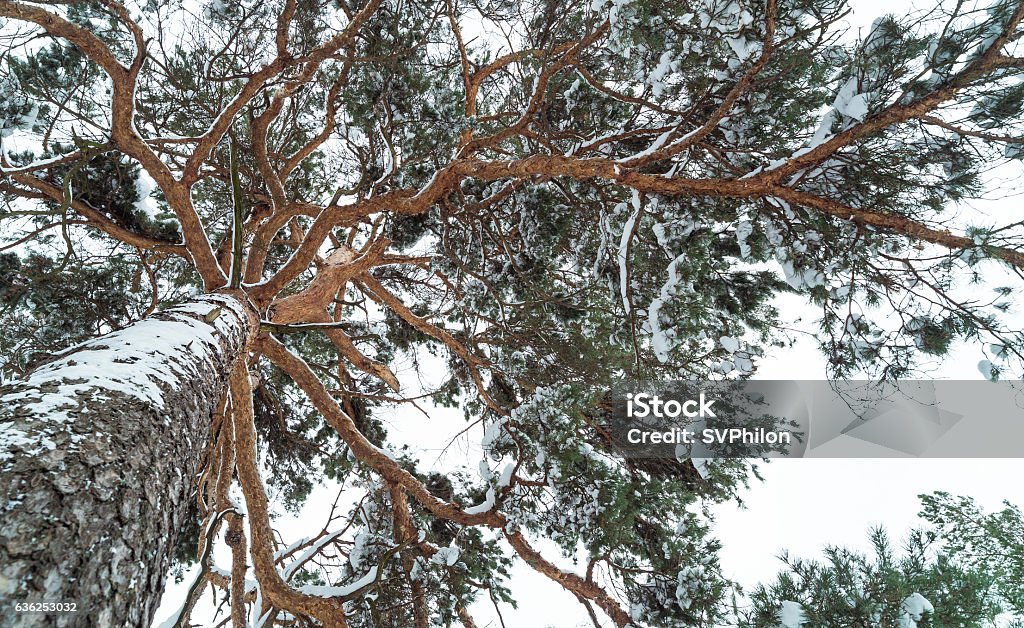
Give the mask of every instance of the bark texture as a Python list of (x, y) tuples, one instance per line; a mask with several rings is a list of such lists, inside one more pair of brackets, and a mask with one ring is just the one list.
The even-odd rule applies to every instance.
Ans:
[[(38, 369), (26, 380), (0, 389), (0, 626), (148, 626), (157, 607), (201, 453), (206, 445), (211, 417), (226, 387), (230, 370), (259, 325), (254, 313), (230, 295), (210, 295), (152, 316), (125, 329), (86, 343)], [(77, 613), (46, 614), (15, 613), (18, 601), (76, 602)]]

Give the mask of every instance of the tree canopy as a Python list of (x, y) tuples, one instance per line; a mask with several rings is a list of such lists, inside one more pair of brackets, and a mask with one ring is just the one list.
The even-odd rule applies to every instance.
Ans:
[[(882, 16), (856, 38), (845, 32), (842, 0), (589, 0), (583, 1), (423, 0), (98, 0), (39, 2), (0, 0), (1, 73), (0, 372), (5, 379), (24, 374), (63, 349), (201, 293), (235, 288), (261, 313), (261, 333), (246, 351), (247, 377), (235, 374), (203, 460), (193, 521), (179, 540), (180, 560), (203, 562), (203, 581), (231, 591), (233, 575), (213, 564), (209, 549), (224, 517), (230, 534), (244, 501), (255, 587), (234, 576), (235, 612), (366, 625), (474, 624), (467, 607), (479, 598), (512, 603), (506, 576), (514, 555), (576, 596), (594, 619), (606, 614), (616, 625), (713, 625), (732, 611), (702, 503), (733, 498), (752, 468), (744, 461), (638, 463), (615, 454), (602, 430), (603, 395), (614, 378), (746, 378), (755, 372), (758, 357), (788, 342), (774, 298), (798, 293), (821, 312), (814, 331), (834, 376), (904, 377), (963, 338), (976, 343), (988, 377), (1020, 372), (1024, 338), (1009, 304), (1024, 263), (1021, 215), (973, 215), (960, 204), (991, 193), (989, 170), (1024, 158), (1024, 3), (1015, 0), (939, 5), (908, 16)], [(425, 469), (413, 443), (394, 442), (382, 417), (431, 405), (462, 408), (469, 439), (482, 441), (483, 457), (458, 474)], [(267, 486), (285, 507), (295, 508), (325, 479), (345, 488), (334, 519), (291, 546), (274, 536)], [(537, 538), (553, 541), (567, 556), (586, 555), (581, 573), (566, 572), (535, 548)], [(964, 290), (972, 281), (999, 280), (991, 299)]]

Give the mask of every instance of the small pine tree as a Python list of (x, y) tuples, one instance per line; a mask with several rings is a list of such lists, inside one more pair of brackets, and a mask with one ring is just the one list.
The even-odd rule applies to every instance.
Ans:
[(908, 536), (901, 551), (895, 549), (882, 528), (873, 529), (869, 537), (873, 551), (871, 555), (837, 546), (826, 547), (823, 560), (810, 560), (780, 556), (786, 567), (774, 582), (756, 587), (747, 598), (750, 606), (737, 605), (741, 627), (821, 627), (837, 625), (875, 627), (1024, 626), (1024, 543), (1020, 541), (1021, 509), (1005, 502), (1003, 510), (985, 514), (972, 498), (939, 493), (921, 496), (923, 508), (920, 514), (926, 525)]

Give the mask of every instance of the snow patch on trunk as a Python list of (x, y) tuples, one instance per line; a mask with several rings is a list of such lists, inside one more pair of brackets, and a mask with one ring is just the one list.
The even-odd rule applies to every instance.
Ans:
[[(20, 451), (32, 454), (56, 447), (50, 437), (72, 422), (70, 414), (81, 407), (81, 395), (88, 394), (103, 399), (112, 396), (130, 396), (156, 408), (163, 408), (164, 388), (177, 389), (184, 376), (213, 367), (221, 350), (219, 339), (237, 333), (247, 318), (242, 306), (236, 299), (222, 295), (206, 295), (200, 300), (174, 307), (116, 332), (83, 343), (64, 352), (61, 357), (38, 368), (26, 379), (13, 384), (14, 391), (0, 397), (0, 407), (17, 405), (12, 419), (0, 423), (0, 462), (7, 461)], [(27, 424), (34, 427), (31, 435), (20, 429)]]

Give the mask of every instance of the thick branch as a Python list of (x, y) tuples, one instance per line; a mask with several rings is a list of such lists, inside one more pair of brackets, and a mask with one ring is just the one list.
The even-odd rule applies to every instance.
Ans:
[(236, 469), (249, 514), (248, 519), (252, 546), (251, 550), (255, 574), (264, 595), (271, 604), (315, 617), (325, 625), (343, 627), (347, 625), (341, 602), (336, 599), (303, 594), (290, 587), (282, 578), (277, 569), (273, 551), (274, 537), (269, 518), (269, 506), (257, 463), (256, 436), (253, 420), (252, 393), (247, 367), (243, 359), (233, 371), (230, 380), (230, 385), (236, 453)]
[(484, 366), (486, 362), (472, 353), (448, 331), (431, 323), (422, 317), (418, 316), (397, 297), (391, 293), (376, 279), (367, 273), (362, 273), (357, 280), (366, 288), (367, 294), (372, 298), (394, 312), (409, 324), (422, 333), (434, 338), (449, 347), (468, 367), (472, 378), (477, 388), (478, 393), (489, 408), (500, 414), (507, 414), (507, 411), (494, 401), (487, 391), (480, 374), (479, 367)]
[(992, 40), (986, 50), (971, 62), (958, 74), (921, 98), (907, 104), (896, 103), (868, 117), (862, 122), (843, 131), (798, 157), (792, 158), (780, 166), (762, 173), (756, 177), (777, 182), (801, 169), (815, 165), (835, 154), (840, 149), (890, 126), (909, 120), (920, 118), (954, 96), (959, 92), (998, 67), (1003, 67), (1001, 60), (1007, 58), (1000, 55), (1000, 51), (1024, 17), (1024, 1), (1018, 6), (999, 36)]
[[(213, 150), (230, 128), (239, 113), (266, 85), (272, 79), (276, 77), (287, 67), (302, 64), (306, 66), (303, 72), (305, 78), (282, 89), (275, 97), (282, 99), (290, 95), (293, 90), (308, 79), (322, 62), (352, 41), (361, 27), (376, 11), (382, 0), (370, 0), (350, 21), (342, 31), (316, 48), (306, 56), (298, 58), (292, 57), (287, 51), (279, 52), (275, 59), (252, 75), (236, 96), (218, 116), (209, 130), (200, 139), (193, 153), (186, 163), (181, 179), (189, 185), (195, 182), (200, 167), (209, 157)], [(278, 44), (282, 41), (279, 35)]]
[[(144, 249), (167, 252), (187, 258), (185, 247), (180, 245), (142, 235), (124, 228), (102, 213), (81, 200), (72, 198), (68, 206), (82, 216), (93, 226), (114, 238), (122, 242)], [(64, 191), (58, 186), (32, 175), (26, 174), (16, 174), (11, 177), (16, 182), (40, 192), (55, 203), (65, 203)]]
[[(379, 239), (370, 245), (360, 254), (347, 247), (342, 247), (332, 252), (309, 285), (300, 292), (272, 303), (273, 322), (286, 324), (307, 320), (311, 314), (324, 311), (333, 301), (334, 297), (351, 278), (372, 268), (378, 261), (386, 248), (391, 243), (386, 239)], [(252, 289), (251, 294), (257, 298), (265, 297), (266, 288), (261, 286)]]
[[(555, 155), (533, 157), (518, 161), (505, 162), (464, 160), (455, 164), (455, 170), (468, 176), (489, 180), (517, 177), (548, 176), (566, 176), (579, 179), (593, 178), (611, 180), (642, 192), (675, 196), (698, 196), (748, 198), (760, 198), (773, 196), (823, 212), (842, 219), (869, 225), (902, 235), (911, 239), (920, 240), (955, 250), (976, 247), (972, 239), (929, 227), (912, 219), (871, 209), (846, 207), (840, 203), (788, 188), (775, 182), (773, 178), (752, 177), (745, 179), (701, 179), (673, 178), (645, 174), (619, 167), (611, 160), (596, 158), (579, 160)], [(1005, 261), (1019, 268), (1024, 268), (1024, 254), (1014, 249), (989, 246), (985, 250), (991, 256)]]
[(631, 618), (605, 590), (595, 583), (584, 579), (575, 573), (564, 571), (549, 562), (536, 550), (531, 546), (520, 532), (513, 532), (505, 531), (505, 537), (516, 552), (521, 557), (533, 568), (557, 583), (567, 590), (583, 598), (594, 601), (613, 621), (619, 628), (631, 625)]
[(0, 0), (0, 16), (30, 22), (42, 27), (50, 36), (64, 39), (75, 45), (85, 56), (99, 65), (115, 82), (126, 79), (129, 70), (120, 63), (104, 42), (87, 29), (67, 21), (59, 15), (36, 6), (4, 0)]
[(132, 66), (127, 68), (120, 63), (105, 43), (88, 30), (72, 23), (56, 14), (34, 6), (16, 2), (0, 1), (0, 15), (34, 23), (42, 27), (50, 36), (67, 40), (78, 48), (86, 57), (99, 65), (111, 78), (113, 89), (111, 100), (111, 142), (127, 155), (136, 159), (161, 188), (181, 224), (186, 246), (209, 292), (226, 284), (226, 278), (216, 261), (205, 230), (192, 204), (190, 194), (174, 178), (169, 168), (139, 135), (134, 125), (136, 79), (145, 58), (145, 48), (138, 25), (127, 17), (127, 12), (115, 2), (106, 3), (119, 18), (125, 17), (127, 26), (135, 38), (137, 49)]
[(349, 447), (356, 458), (379, 474), (388, 482), (401, 486), (415, 499), (434, 515), (464, 525), (484, 525), (499, 528), (505, 524), (505, 518), (494, 509), (471, 514), (452, 503), (442, 500), (435, 496), (414, 476), (403, 468), (386, 453), (375, 446), (362, 435), (352, 419), (341, 408), (309, 366), (272, 337), (263, 334), (257, 341), (256, 348), (279, 368), (289, 375), (304, 392), (329, 424)]

